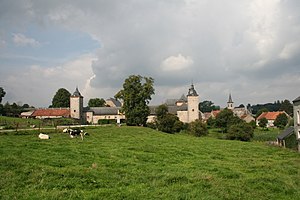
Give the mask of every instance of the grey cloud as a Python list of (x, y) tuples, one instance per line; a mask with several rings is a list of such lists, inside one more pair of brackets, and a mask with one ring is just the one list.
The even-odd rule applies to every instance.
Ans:
[[(10, 7), (11, 11), (17, 12), (23, 5), (27, 18), (38, 23), (48, 25), (55, 24), (73, 30), (86, 32), (101, 43), (101, 47), (96, 54), (98, 59), (92, 63), (93, 73), (97, 76), (90, 81), (93, 88), (120, 88), (124, 79), (131, 74), (138, 74), (154, 77), (157, 88), (182, 88), (193, 80), (198, 87), (199, 93), (207, 94), (207, 98), (212, 97), (218, 102), (222, 102), (228, 92), (244, 95), (244, 100), (254, 101), (260, 98), (265, 100), (274, 98), (270, 94), (262, 95), (264, 88), (259, 87), (263, 84), (273, 84), (272, 79), (299, 72), (299, 49), (297, 46), (290, 50), (283, 51), (288, 45), (300, 40), (300, 21), (299, 2), (291, 0), (283, 1), (241, 1), (235, 0), (223, 2), (217, 1), (190, 1), (186, 0), (168, 1), (135, 0), (121, 1), (78, 1), (32, 1), (23, 4)], [(181, 70), (165, 71), (161, 68), (163, 61), (172, 56), (178, 56), (179, 54), (192, 60), (188, 67)], [(293, 96), (289, 93), (278, 93), (278, 95), (284, 95)], [(178, 91), (179, 96), (186, 91)]]

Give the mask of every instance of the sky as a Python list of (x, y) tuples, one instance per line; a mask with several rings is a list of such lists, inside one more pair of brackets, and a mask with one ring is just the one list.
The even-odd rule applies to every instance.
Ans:
[(189, 87), (193, 83), (201, 101), (209, 100), (224, 108), (231, 92), (234, 105), (266, 103), (287, 99), (291, 101), (300, 96), (300, 0), (176, 0), (57, 0), (46, 1), (34, 0), (0, 0), (0, 86), (7, 92), (2, 103), (8, 102), (27, 103), (36, 107), (48, 107), (58, 88), (66, 88), (72, 94), (77, 86), (83, 96), (86, 105), (90, 98), (111, 98), (120, 90), (125, 79), (132, 74), (145, 76), (154, 78), (155, 93), (150, 104), (155, 105), (164, 103), (168, 98), (180, 98), (182, 94), (187, 94)]

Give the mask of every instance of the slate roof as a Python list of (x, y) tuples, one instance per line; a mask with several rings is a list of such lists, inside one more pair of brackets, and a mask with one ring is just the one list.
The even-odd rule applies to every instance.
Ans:
[(76, 87), (76, 89), (72, 96), (75, 97), (82, 97), (78, 89), (78, 87)]
[(290, 127), (286, 129), (279, 135), (276, 137), (280, 140), (282, 140), (294, 133), (294, 127)]
[(263, 118), (266, 118), (268, 120), (275, 120), (279, 114), (285, 113), (282, 111), (277, 111), (275, 112), (264, 112), (256, 119), (259, 120)]
[(293, 102), (297, 102), (300, 101), (300, 96), (294, 100), (293, 101)]
[(120, 109), (120, 107), (92, 107), (86, 112), (93, 112), (95, 116), (96, 115), (117, 115), (120, 113), (118, 112)]
[(178, 99), (167, 99), (165, 103), (167, 106), (172, 106), (176, 105), (176, 101), (177, 103)]
[(229, 94), (229, 98), (228, 103), (233, 103), (232, 99), (231, 94)]
[(112, 98), (110, 98), (105, 101), (112, 101), (116, 108), (117, 107), (121, 107), (122, 106), (121, 102), (116, 99)]
[[(180, 106), (173, 105), (171, 106), (167, 106), (168, 108), (168, 112), (172, 114), (175, 114), (176, 116), (178, 110), (179, 111), (187, 111), (187, 106), (188, 105), (184, 104)], [(150, 115), (156, 115), (156, 108), (159, 106), (149, 106), (150, 111)]]
[(48, 108), (50, 109), (39, 109), (34, 111), (31, 116), (35, 117), (39, 116), (43, 116), (48, 117), (46, 116), (52, 117), (50, 116), (54, 117), (54, 116), (58, 117), (62, 116), (60, 117), (69, 117), (70, 115), (70, 110), (66, 108), (56, 108), (58, 109), (52, 108)]
[(189, 91), (187, 96), (198, 96), (198, 95), (195, 89), (194, 90), (194, 86), (192, 83), (191, 88), (189, 88)]

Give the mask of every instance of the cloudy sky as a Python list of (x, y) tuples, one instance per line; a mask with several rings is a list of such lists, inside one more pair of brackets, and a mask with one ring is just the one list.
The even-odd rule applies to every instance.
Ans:
[(253, 104), (270, 102), (287, 99), (292, 100), (300, 95), (300, 0), (176, 0), (95, 0), (0, 0), (0, 85), (7, 93), (3, 101), (26, 103), (39, 107), (48, 107), (56, 91), (62, 87), (73, 93), (77, 85), (85, 98), (85, 102), (94, 97), (106, 98), (113, 97), (122, 86), (123, 80), (133, 73), (153, 77), (155, 81), (155, 94), (151, 104), (161, 104), (168, 98), (176, 98), (186, 93), (192, 81), (202, 101), (209, 100), (222, 107), (226, 105), (230, 92), (236, 105), (249, 103)]

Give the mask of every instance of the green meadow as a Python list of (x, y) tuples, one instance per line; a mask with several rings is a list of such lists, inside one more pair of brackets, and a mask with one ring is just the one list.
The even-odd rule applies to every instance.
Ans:
[(209, 136), (197, 138), (184, 133), (178, 134), (166, 134), (148, 128), (124, 126), (120, 128), (113, 126), (85, 129), (90, 134), (83, 139), (77, 138), (71, 139), (67, 134), (50, 132), (51, 140), (39, 140), (37, 131), (24, 131), (4, 133), (0, 132), (0, 199), (215, 199), (300, 199), (300, 154), (295, 151), (267, 145), (263, 142), (245, 142), (224, 140)]

